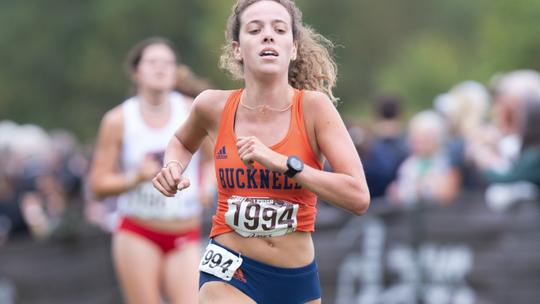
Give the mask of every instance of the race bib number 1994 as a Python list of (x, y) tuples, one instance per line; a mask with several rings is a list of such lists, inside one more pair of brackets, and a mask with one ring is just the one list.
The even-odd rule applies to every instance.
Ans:
[(228, 209), (225, 215), (225, 219), (228, 225), (232, 228), (239, 234), (245, 237), (268, 237), (281, 236), (287, 234), (296, 230), (297, 222), (298, 205), (285, 201), (266, 198), (260, 198), (233, 196), (228, 201)]

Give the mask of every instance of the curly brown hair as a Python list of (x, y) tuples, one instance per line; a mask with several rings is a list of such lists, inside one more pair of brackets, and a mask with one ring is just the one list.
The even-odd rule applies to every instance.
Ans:
[[(333, 94), (332, 89), (336, 86), (337, 70), (337, 66), (332, 56), (334, 45), (332, 42), (308, 26), (303, 24), (301, 12), (292, 0), (270, 0), (277, 2), (287, 9), (291, 17), (292, 25), (293, 38), (298, 44), (296, 60), (292, 61), (289, 67), (288, 77), (290, 85), (297, 89), (305, 89), (319, 91), (325, 93), (335, 105), (338, 100)], [(238, 0), (233, 7), (232, 12), (228, 19), (226, 31), (226, 40), (220, 60), (220, 67), (230, 72), (235, 79), (243, 79), (243, 63), (235, 59), (232, 46), (233, 41), (239, 42), (239, 35), (241, 23), (240, 17), (242, 13), (246, 8), (255, 3), (264, 0)]]

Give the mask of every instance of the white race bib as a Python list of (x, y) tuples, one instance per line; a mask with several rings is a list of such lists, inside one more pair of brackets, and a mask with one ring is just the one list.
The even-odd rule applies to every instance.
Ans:
[(228, 225), (243, 237), (268, 237), (283, 236), (296, 230), (297, 226), (297, 215), (299, 206), (290, 202), (268, 198), (260, 198), (233, 196), (228, 199), (228, 209), (225, 215), (225, 219)]
[(119, 210), (122, 215), (151, 219), (171, 219), (186, 218), (198, 215), (201, 209), (197, 196), (195, 198), (189, 188), (178, 192), (175, 197), (167, 197), (162, 194), (149, 182), (145, 182), (126, 193), (122, 194), (119, 199)]
[(227, 281), (231, 280), (235, 272), (240, 266), (242, 263), (243, 259), (230, 252), (224, 248), (214, 244), (210, 243), (206, 248), (205, 252), (199, 266), (199, 270), (215, 276)]

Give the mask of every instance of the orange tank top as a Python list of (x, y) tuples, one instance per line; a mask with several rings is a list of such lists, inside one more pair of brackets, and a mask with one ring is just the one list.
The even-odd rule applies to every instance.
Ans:
[[(216, 213), (213, 217), (210, 238), (234, 230), (225, 222), (225, 214), (228, 209), (227, 201), (232, 195), (248, 197), (267, 197), (280, 200), (285, 200), (299, 205), (297, 218), (298, 222), (296, 231), (313, 232), (316, 215), (316, 195), (303, 187), (292, 179), (286, 177), (280, 172), (270, 171), (256, 162), (252, 169), (246, 167), (238, 155), (236, 145), (236, 135), (234, 131), (235, 116), (243, 89), (239, 89), (231, 93), (224, 107), (221, 117), (220, 125), (214, 149), (215, 174), (217, 178), (218, 198), (218, 204)], [(292, 115), (288, 131), (285, 137), (278, 143), (269, 148), (284, 155), (295, 155), (300, 157), (305, 164), (318, 169), (322, 169), (322, 164), (318, 159), (310, 145), (305, 127), (301, 101), (304, 91), (295, 90), (291, 111)]]

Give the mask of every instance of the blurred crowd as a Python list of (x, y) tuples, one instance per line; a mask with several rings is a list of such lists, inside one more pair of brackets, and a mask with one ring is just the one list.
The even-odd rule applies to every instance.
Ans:
[[(463, 191), (484, 191), (487, 205), (495, 210), (504, 211), (517, 201), (537, 199), (540, 178), (540, 73), (530, 70), (518, 70), (494, 76), (487, 86), (471, 80), (457, 83), (446, 92), (434, 97), (432, 108), (424, 110), (407, 119), (406, 102), (396, 95), (387, 94), (376, 97), (372, 121), (349, 121), (348, 126), (352, 138), (361, 157), (372, 198), (375, 203), (386, 203), (408, 206), (421, 202), (450, 205)], [(0, 245), (14, 235), (29, 235), (38, 239), (46, 239), (62, 234), (63, 229), (81, 219), (98, 225), (105, 230), (112, 230), (116, 221), (114, 199), (99, 202), (86, 194), (84, 183), (90, 156), (73, 135), (65, 130), (46, 131), (36, 125), (19, 125), (10, 121), (0, 121), (0, 237)]]
[(495, 76), (487, 87), (475, 81), (465, 81), (457, 84), (433, 99), (433, 107), (414, 114), (406, 124), (403, 119), (405, 103), (396, 96), (382, 96), (375, 103), (375, 121), (368, 126), (351, 123), (350, 132), (362, 158), (372, 198), (384, 198), (386, 202), (404, 205), (409, 205), (421, 202), (445, 204), (451, 203), (462, 191), (485, 191), (486, 203), (495, 210), (505, 210), (517, 201), (536, 199), (540, 180), (540, 74), (532, 70), (518, 70)]
[(75, 136), (66, 130), (53, 130), (49, 132), (38, 126), (29, 124), (19, 125), (11, 121), (0, 121), (0, 179), (0, 245), (6, 241), (8, 236), (23, 235), (30, 235), (38, 239), (46, 239), (53, 236), (61, 235), (70, 218), (70, 211), (81, 205), (81, 184), (87, 169), (88, 159), (83, 153)]

